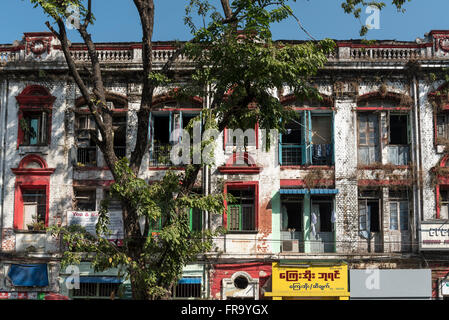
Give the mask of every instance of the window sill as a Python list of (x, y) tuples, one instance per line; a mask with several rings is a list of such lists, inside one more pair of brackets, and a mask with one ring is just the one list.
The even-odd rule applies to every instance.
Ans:
[(105, 167), (87, 166), (82, 166), (74, 165), (74, 169), (77, 171), (106, 171), (110, 170), (109, 167)]

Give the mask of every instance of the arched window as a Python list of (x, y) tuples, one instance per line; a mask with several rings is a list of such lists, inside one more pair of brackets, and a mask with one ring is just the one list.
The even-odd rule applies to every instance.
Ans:
[(53, 104), (56, 98), (52, 96), (46, 88), (38, 85), (31, 85), (24, 89), (21, 94), (15, 97), (19, 104), (19, 113), (18, 118), (19, 122), (18, 131), (18, 146), (46, 146), (50, 144), (51, 138), (51, 131), (52, 109)]
[(36, 226), (48, 226), (49, 212), (50, 176), (55, 169), (48, 168), (44, 159), (36, 155), (28, 155), (20, 161), (18, 168), (13, 168), (12, 171), (16, 175), (15, 190), (14, 219), (14, 228), (20, 230), (32, 229), (36, 230)]

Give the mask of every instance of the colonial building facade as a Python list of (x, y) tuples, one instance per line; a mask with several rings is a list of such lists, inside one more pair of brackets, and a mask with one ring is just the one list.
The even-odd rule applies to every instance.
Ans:
[[(358, 41), (337, 41), (337, 48), (314, 80), (323, 99), (319, 101), (300, 101), (286, 88), (272, 92), (280, 101), (298, 112), (300, 120), (291, 122), (286, 133), (275, 135), (270, 148), (265, 147), (266, 133), (255, 126), (254, 140), (243, 157), (243, 164), (236, 163), (231, 130), (225, 130), (217, 140), (214, 165), (203, 168), (196, 185), (202, 193), (221, 192), (232, 194), (236, 199), (221, 216), (191, 211), (191, 226), (195, 229), (225, 227), (228, 232), (215, 240), (215, 248), (184, 269), (184, 274), (173, 294), (174, 298), (230, 299), (304, 299), (395, 298), (442, 299), (449, 296), (449, 161), (449, 96), (444, 71), (449, 65), (449, 31), (432, 31), (414, 42), (386, 41), (364, 44)], [(42, 226), (76, 224), (92, 228), (99, 206), (113, 180), (100, 152), (88, 135), (95, 127), (79, 91), (70, 76), (58, 40), (50, 33), (25, 33), (23, 39), (10, 45), (0, 45), (0, 242), (0, 298), (42, 299), (58, 294), (75, 298), (109, 298), (112, 291), (119, 297), (129, 297), (129, 285), (122, 283), (115, 269), (99, 274), (92, 271), (87, 262), (79, 267), (80, 289), (74, 289), (66, 284), (73, 271), (60, 269), (61, 243), (43, 230)], [(136, 113), (140, 102), (141, 86), (137, 80), (142, 63), (142, 49), (139, 43), (97, 44), (98, 55), (104, 70), (108, 104), (114, 113), (115, 151), (118, 156), (129, 156), (135, 143)], [(158, 88), (150, 121), (150, 140), (140, 173), (148, 182), (159, 180), (171, 165), (168, 155), (173, 142), (169, 135), (177, 128), (181, 128), (210, 105), (208, 97), (196, 97), (185, 103), (176, 102), (168, 93), (169, 88)], [(172, 42), (154, 42), (153, 61), (156, 70), (176, 51)], [(114, 233), (110, 240), (119, 242), (122, 237), (120, 205), (111, 203), (110, 210)], [(89, 63), (84, 44), (72, 44), (72, 55), (80, 68)], [(410, 281), (422, 284), (416, 292), (398, 287)], [(188, 70), (189, 62), (181, 56), (176, 65), (180, 72)], [(386, 284), (390, 278), (399, 283), (391, 288)], [(372, 280), (373, 286), (364, 284)]]

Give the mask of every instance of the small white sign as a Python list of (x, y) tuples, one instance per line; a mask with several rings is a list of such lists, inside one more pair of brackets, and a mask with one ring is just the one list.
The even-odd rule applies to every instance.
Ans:
[(449, 296), (449, 280), (444, 280), (443, 282), (442, 280), (441, 286), (442, 290), (442, 294), (445, 295)]
[(422, 222), (420, 231), (421, 239), (421, 250), (449, 250), (449, 222), (445, 220), (440, 222)]
[[(67, 211), (67, 225), (79, 225), (83, 227), (90, 233), (93, 235), (96, 235), (96, 226), (98, 219), (98, 215), (99, 215), (97, 211)], [(124, 236), (123, 228), (122, 213), (121, 211), (109, 211), (109, 218), (110, 220), (109, 229), (112, 233), (106, 239), (113, 240), (122, 240)]]

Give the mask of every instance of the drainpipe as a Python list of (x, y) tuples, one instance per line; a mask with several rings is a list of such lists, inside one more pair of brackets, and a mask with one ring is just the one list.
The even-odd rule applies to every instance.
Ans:
[[(3, 87), (1, 91), (2, 96), (0, 117), (0, 137), (2, 145), (1, 150), (1, 154), (0, 159), (2, 167), (2, 171), (0, 183), (2, 187), (1, 188), (1, 202), (0, 204), (1, 208), (0, 217), (0, 253), (2, 250), (3, 236), (4, 214), (4, 210), (5, 180), (5, 159), (6, 151), (7, 121), (7, 117), (9, 86), (9, 80), (5, 80), (3, 83)], [(3, 124), (1, 119), (3, 118)]]
[[(421, 153), (420, 134), (419, 104), (418, 93), (418, 81), (416, 77), (417, 76), (413, 76), (413, 86), (414, 108), (414, 143), (415, 141), (414, 150), (414, 155), (416, 166), (416, 172), (417, 182), (414, 186), (414, 207), (416, 211), (414, 215), (415, 219), (415, 232), (412, 233), (414, 239), (420, 240), (419, 231), (421, 226), (422, 214), (422, 192), (423, 192), (420, 179), (421, 175), (422, 163)], [(419, 242), (418, 244), (418, 248), (411, 248), (419, 251)], [(411, 245), (414, 246), (415, 242)]]

